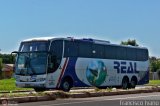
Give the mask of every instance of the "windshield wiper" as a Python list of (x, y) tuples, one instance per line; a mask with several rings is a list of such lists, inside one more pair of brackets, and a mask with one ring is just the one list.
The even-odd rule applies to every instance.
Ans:
[[(30, 62), (31, 62), (31, 60), (28, 56), (27, 59), (28, 57), (27, 62), (27, 74), (32, 75), (36, 74), (36, 72), (32, 66)], [(32, 74), (28, 72), (31, 71), (32, 73)], [(31, 68), (31, 70), (28, 69)]]

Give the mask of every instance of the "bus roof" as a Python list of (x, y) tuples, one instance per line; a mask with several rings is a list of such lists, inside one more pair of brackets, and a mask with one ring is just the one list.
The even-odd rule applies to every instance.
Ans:
[(82, 41), (88, 42), (92, 42), (96, 44), (111, 45), (116, 46), (127, 47), (134, 48), (147, 49), (146, 47), (137, 46), (125, 45), (116, 44), (110, 43), (110, 42), (105, 40), (101, 40), (89, 38), (84, 38), (78, 39), (71, 37), (66, 37), (68, 38), (62, 37), (38, 37), (36, 38), (32, 38), (21, 41), (24, 42), (39, 41), (46, 41), (59, 39), (66, 40), (70, 40), (74, 41), (75, 40), (81, 41), (84, 42)]
[(32, 38), (23, 40), (22, 42), (26, 42), (35, 41), (47, 41), (51, 39), (54, 39), (56, 37), (39, 37), (35, 38)]

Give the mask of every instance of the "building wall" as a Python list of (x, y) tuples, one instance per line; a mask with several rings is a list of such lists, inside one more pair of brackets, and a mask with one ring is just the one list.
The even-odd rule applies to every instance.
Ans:
[(159, 80), (160, 78), (158, 77), (158, 73), (156, 72), (150, 72), (150, 77), (149, 75), (151, 81), (152, 80)]

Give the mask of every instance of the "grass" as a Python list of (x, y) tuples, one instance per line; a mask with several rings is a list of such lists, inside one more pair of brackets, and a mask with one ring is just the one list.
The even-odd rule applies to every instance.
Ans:
[(15, 79), (13, 78), (9, 79), (6, 79), (0, 80), (0, 91), (9, 91), (22, 90), (33, 90), (30, 88), (19, 88), (15, 86)]
[[(9, 79), (6, 79), (0, 80), (0, 91), (9, 91), (22, 90), (34, 90), (31, 88), (19, 88), (15, 86), (15, 79), (13, 78)], [(149, 84), (146, 85), (156, 86), (160, 86), (160, 80), (151, 80), (150, 79)], [(96, 91), (99, 91), (99, 89), (96, 89)], [(110, 92), (110, 89), (106, 89), (109, 90)]]
[(151, 80), (150, 79), (149, 84), (146, 85), (156, 86), (160, 86), (160, 80)]

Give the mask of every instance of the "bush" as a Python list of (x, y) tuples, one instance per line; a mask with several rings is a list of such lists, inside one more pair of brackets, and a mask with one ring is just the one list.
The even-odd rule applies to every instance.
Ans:
[(1, 69), (0, 72), (0, 80), (3, 78)]
[(157, 70), (158, 77), (160, 80), (160, 69)]
[(0, 79), (4, 78), (3, 77), (2, 72), (2, 66), (3, 68), (2, 62), (2, 58), (0, 58)]

